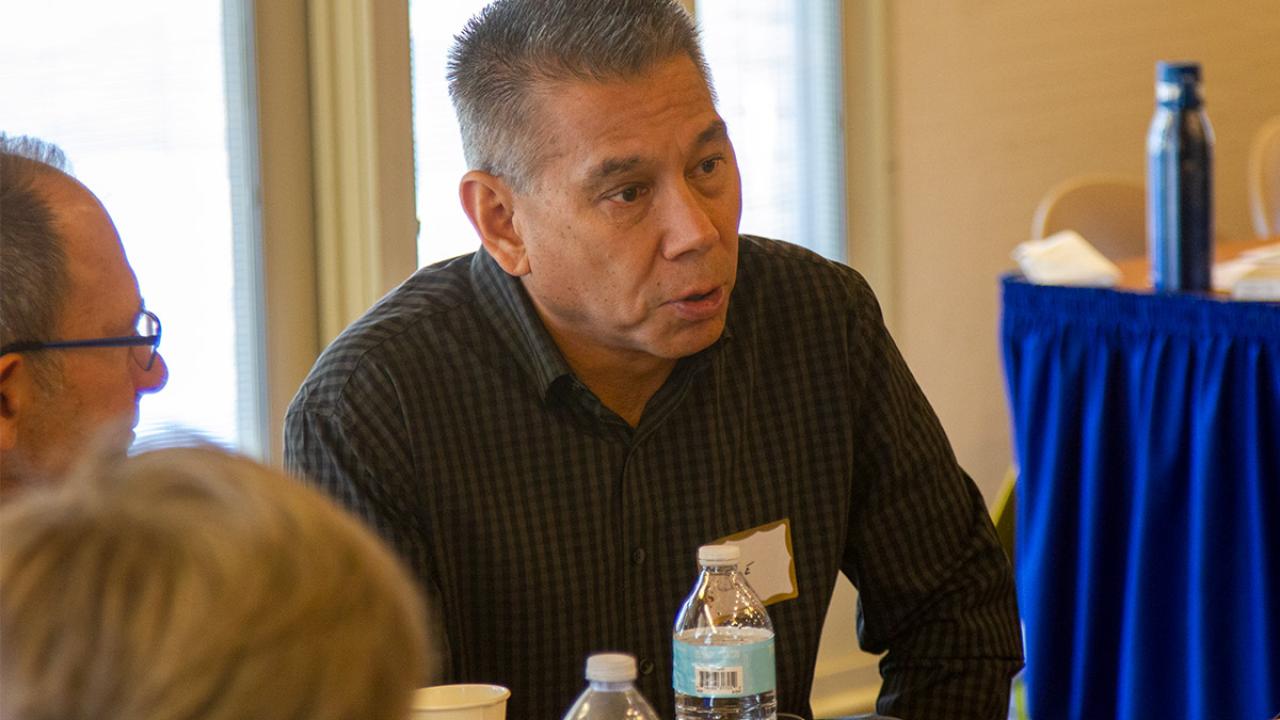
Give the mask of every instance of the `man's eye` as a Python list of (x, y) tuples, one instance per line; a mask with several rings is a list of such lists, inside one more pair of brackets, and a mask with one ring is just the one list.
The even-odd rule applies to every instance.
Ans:
[(610, 195), (610, 199), (628, 204), (636, 202), (644, 193), (644, 189), (640, 186), (636, 185), (632, 185)]
[(723, 158), (719, 157), (713, 157), (702, 161), (699, 166), (699, 169), (702, 174), (707, 175), (712, 174), (723, 161)]

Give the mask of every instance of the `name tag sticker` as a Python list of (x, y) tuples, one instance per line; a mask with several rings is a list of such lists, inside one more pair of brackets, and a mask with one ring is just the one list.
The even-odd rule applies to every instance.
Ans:
[(789, 517), (721, 538), (712, 544), (733, 544), (741, 549), (740, 570), (754, 591), (766, 605), (798, 597), (798, 590), (793, 556)]

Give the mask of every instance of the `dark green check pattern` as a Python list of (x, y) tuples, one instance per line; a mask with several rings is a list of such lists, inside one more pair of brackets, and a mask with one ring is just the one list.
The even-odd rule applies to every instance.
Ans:
[(870, 652), (886, 651), (880, 712), (905, 718), (1004, 718), (1011, 675), (1021, 666), (1021, 646), (1011, 573), (976, 487), (958, 466), (938, 422), (883, 326), (875, 297), (858, 273), (791, 245), (744, 235), (726, 332), (716, 345), (681, 362), (633, 431), (573, 377), (518, 283), (481, 252), (421, 270), (352, 325), (323, 354), (289, 409), (286, 425), (286, 463), (373, 525), (409, 563), (434, 603), (447, 641), (445, 681), (495, 682), (512, 688), (509, 718), (559, 718), (582, 688), (583, 661), (594, 651), (628, 651), (641, 660), (640, 688), (666, 718), (672, 714), (670, 631), (678, 607), (694, 580), (696, 548), (707, 541), (786, 517), (791, 523), (799, 597), (769, 607), (777, 632), (779, 710), (806, 714), (820, 632), (837, 573), (844, 571), (861, 591), (860, 642)]

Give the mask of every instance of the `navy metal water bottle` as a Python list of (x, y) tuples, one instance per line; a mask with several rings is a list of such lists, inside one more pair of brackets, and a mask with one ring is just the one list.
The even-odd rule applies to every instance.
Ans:
[(1213, 135), (1202, 101), (1199, 64), (1188, 62), (1158, 62), (1156, 68), (1156, 107), (1147, 138), (1147, 230), (1152, 285), (1158, 291), (1208, 291), (1212, 288), (1210, 275), (1213, 253), (1212, 173)]

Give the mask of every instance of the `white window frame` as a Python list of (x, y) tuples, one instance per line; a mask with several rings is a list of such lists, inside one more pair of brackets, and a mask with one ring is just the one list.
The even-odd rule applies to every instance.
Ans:
[(243, 0), (252, 3), (254, 102), (258, 123), (254, 197), (260, 234), (262, 371), (260, 416), (266, 429), (262, 456), (278, 465), (283, 457), (283, 424), (288, 405), (321, 351), (342, 329), (416, 268), (416, 223), (413, 186), (407, 0)]

